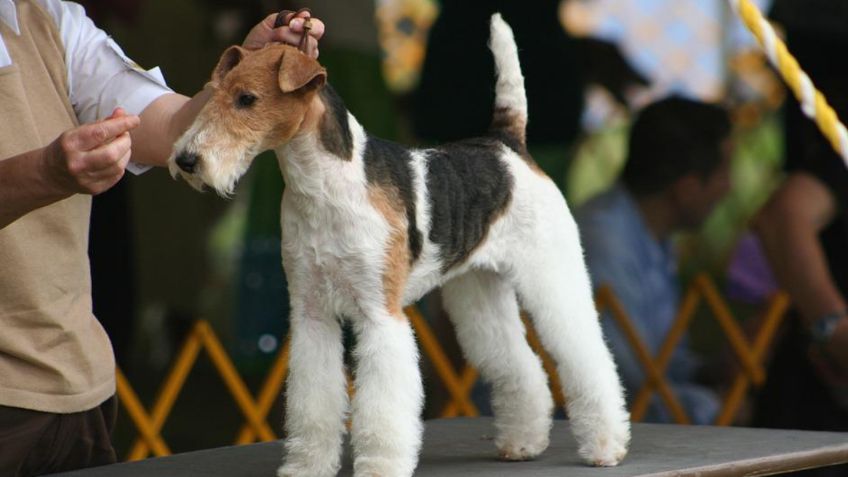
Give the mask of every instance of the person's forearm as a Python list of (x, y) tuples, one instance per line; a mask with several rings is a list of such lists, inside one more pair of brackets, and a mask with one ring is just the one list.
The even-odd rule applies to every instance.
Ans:
[(793, 212), (791, 204), (785, 204), (770, 205), (758, 216), (755, 223), (756, 231), (762, 242), (768, 258), (779, 283), (790, 295), (797, 308), (808, 323), (826, 314), (845, 309), (846, 303), (832, 279), (825, 254), (820, 244), (818, 235), (821, 227), (815, 226)]
[[(833, 219), (838, 212), (834, 199), (821, 182), (812, 177), (797, 174), (791, 177), (755, 219), (755, 227), (781, 286), (786, 289), (808, 328), (812, 328), (815, 322), (825, 316), (846, 311), (846, 301), (833, 280), (824, 251), (817, 236)], [(832, 376), (848, 371), (848, 320), (843, 318), (836, 322), (836, 327), (826, 339), (824, 346), (815, 346), (813, 356), (827, 356), (827, 358), (814, 360), (826, 382), (831, 382)]]
[(45, 149), (41, 148), (0, 161), (0, 229), (4, 228), (29, 212), (63, 199), (71, 195), (71, 193), (59, 187), (49, 179), (49, 175), (46, 170)]
[(177, 94), (166, 94), (155, 100), (140, 114), (141, 122), (140, 126), (132, 132), (133, 143), (132, 160), (139, 163), (157, 166), (166, 166), (174, 143), (192, 123), (211, 95), (211, 90), (208, 86), (191, 98)]
[(830, 275), (825, 256), (814, 231), (777, 224), (774, 228), (760, 235), (763, 240), (770, 262), (774, 268), (779, 282), (791, 295), (799, 310), (807, 320), (813, 320), (826, 314), (845, 309), (845, 302)]

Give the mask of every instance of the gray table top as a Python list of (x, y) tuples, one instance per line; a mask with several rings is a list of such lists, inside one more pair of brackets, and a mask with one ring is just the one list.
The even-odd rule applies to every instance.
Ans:
[[(525, 462), (505, 462), (498, 460), (492, 439), (494, 428), (491, 418), (426, 420), (426, 431), (417, 476), (539, 476), (597, 477), (644, 476), (724, 476), (769, 475), (809, 468), (848, 462), (848, 433), (841, 433), (677, 425), (634, 424), (630, 453), (620, 466), (611, 468), (594, 468), (583, 465), (577, 456), (575, 440), (569, 431), (567, 421), (556, 421), (551, 437), (551, 445), (537, 460)], [(85, 477), (110, 476), (123, 477), (168, 475), (173, 477), (204, 476), (274, 476), (281, 457), (281, 446), (278, 441), (243, 446), (219, 448), (59, 474), (55, 475)], [(347, 457), (340, 476), (352, 476), (350, 461)]]

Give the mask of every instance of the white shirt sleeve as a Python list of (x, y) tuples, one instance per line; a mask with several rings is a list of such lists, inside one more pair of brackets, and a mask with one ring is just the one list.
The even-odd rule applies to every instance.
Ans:
[(72, 105), (81, 124), (108, 117), (116, 107), (122, 107), (130, 114), (139, 114), (154, 100), (164, 94), (172, 92), (167, 86), (158, 67), (146, 72), (126, 56), (118, 45), (102, 30), (96, 27), (86, 15), (83, 7), (76, 3), (57, 0), (37, 0), (55, 20), (65, 49), (65, 59), (68, 71), (69, 94)]

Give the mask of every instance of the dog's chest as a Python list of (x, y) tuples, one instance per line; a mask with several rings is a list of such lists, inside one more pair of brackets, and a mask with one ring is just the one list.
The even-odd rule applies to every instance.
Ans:
[(381, 270), (374, 265), (380, 263), (385, 250), (383, 245), (390, 232), (383, 218), (371, 208), (358, 206), (354, 200), (341, 207), (311, 202), (303, 203), (284, 194), (282, 206), (283, 258), (287, 273), (295, 274), (289, 280), (300, 280), (302, 285), (316, 293), (322, 301), (331, 305), (335, 312), (342, 313), (356, 312), (359, 307), (358, 302), (382, 284)]

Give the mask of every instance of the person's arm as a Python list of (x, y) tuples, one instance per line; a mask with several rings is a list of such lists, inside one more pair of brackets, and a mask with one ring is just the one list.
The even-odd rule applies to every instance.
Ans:
[(49, 145), (0, 161), (0, 230), (28, 213), (77, 193), (97, 194), (111, 188), (122, 176), (130, 156), (131, 140), (129, 131), (139, 124), (139, 117), (127, 115), (118, 108), (111, 117), (99, 122), (85, 125), (66, 131)]
[[(50, 145), (0, 161), (0, 230), (32, 211), (77, 193), (97, 194), (111, 188), (123, 175), (132, 150), (133, 159), (146, 164), (165, 165), (173, 144), (179, 136), (191, 123), (207, 100), (210, 93), (205, 90), (191, 98), (172, 93), (163, 94), (146, 106), (138, 116), (125, 114), (121, 108), (117, 108), (111, 117), (66, 131)], [(301, 18), (292, 18), (287, 26), (273, 29), (277, 14), (270, 15), (252, 29), (244, 43), (245, 48), (258, 48), (275, 41), (297, 44), (303, 33), (303, 18), (309, 13), (301, 13)], [(104, 34), (93, 26), (78, 6), (54, 2), (47, 5), (64, 32), (83, 31), (103, 43)], [(87, 78), (84, 64), (73, 71), (72, 89), (77, 90), (78, 114), (91, 115), (98, 105), (87, 100), (87, 93), (79, 91)], [(318, 55), (317, 42), (324, 33), (324, 25), (320, 20), (312, 19), (307, 51), (314, 56)], [(87, 56), (83, 53), (71, 55), (68, 61), (72, 63)]]
[(829, 272), (826, 258), (818, 237), (822, 230), (836, 217), (837, 204), (825, 185), (811, 175), (804, 173), (792, 173), (754, 219), (754, 228), (762, 242), (768, 258), (780, 284), (788, 291), (807, 324), (825, 314), (844, 309), (846, 305)]
[[(131, 144), (133, 159), (146, 164), (165, 165), (173, 143), (194, 119), (210, 94), (204, 90), (191, 98), (171, 93), (163, 94), (144, 108), (139, 115), (118, 119), (115, 115), (111, 118), (67, 131), (48, 146), (20, 154), (0, 161), (0, 230), (31, 211), (68, 197), (76, 193), (97, 194), (110, 188), (123, 176)], [(71, 43), (73, 32), (86, 32), (86, 42), (74, 41), (69, 50), (76, 53), (78, 44), (104, 44), (105, 35), (93, 26), (78, 5), (53, 2), (47, 5), (62, 31), (68, 34), (64, 41)], [(299, 43), (303, 32), (303, 18), (291, 19), (288, 25), (280, 28), (273, 28), (277, 14), (271, 14), (254, 27), (245, 39), (244, 46), (251, 49), (260, 48), (270, 42)], [(77, 58), (87, 59), (87, 53), (69, 54), (68, 62), (73, 66), (72, 90), (76, 91), (77, 113), (89, 117), (97, 109), (81, 86), (90, 79), (85, 73), (85, 62), (75, 67)], [(310, 54), (318, 56), (317, 43), (325, 31), (321, 20), (312, 19), (308, 48)], [(309, 14), (301, 12), (301, 18)]]
[[(822, 182), (809, 174), (798, 172), (790, 175), (754, 219), (754, 228), (762, 242), (768, 258), (780, 284), (788, 293), (808, 327), (822, 316), (846, 310), (846, 299), (841, 294), (831, 276), (824, 251), (819, 241), (819, 234), (837, 216), (838, 206), (832, 194)], [(848, 368), (848, 319), (842, 319), (827, 347), (843, 366)]]
[[(179, 137), (191, 124), (211, 95), (211, 91), (208, 86), (191, 98), (178, 94), (165, 94), (153, 101), (140, 113), (141, 125), (132, 132), (133, 142), (133, 160), (142, 164), (166, 166), (173, 145)], [(303, 17), (310, 14), (302, 12), (298, 18), (291, 19), (287, 26), (273, 29), (277, 14), (269, 15), (252, 29), (242, 45), (248, 49), (258, 49), (270, 42), (282, 42), (290, 44), (299, 44), (303, 31)], [(324, 25), (320, 20), (312, 18), (307, 50), (313, 56), (318, 57), (317, 43), (324, 32)], [(289, 18), (295, 14), (290, 12)]]

